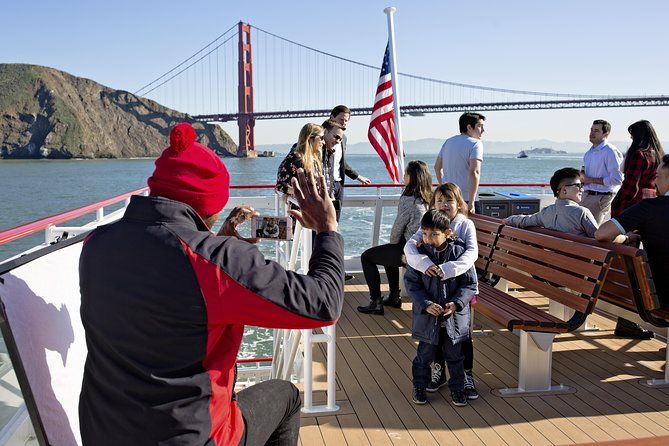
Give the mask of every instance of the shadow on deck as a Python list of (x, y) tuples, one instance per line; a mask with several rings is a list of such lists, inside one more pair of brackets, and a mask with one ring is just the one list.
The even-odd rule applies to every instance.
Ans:
[[(367, 303), (367, 287), (359, 273), (354, 281), (347, 282), (344, 310), (337, 326), (337, 399), (341, 409), (338, 413), (319, 416), (302, 416), (301, 445), (383, 445), (387, 444), (426, 445), (560, 445), (632, 439), (649, 439), (626, 444), (669, 444), (669, 388), (648, 388), (638, 384), (642, 378), (662, 377), (665, 357), (664, 344), (658, 340), (640, 341), (617, 338), (613, 334), (615, 320), (596, 313), (589, 318), (600, 330), (559, 335), (555, 340), (553, 358), (553, 381), (574, 387), (576, 392), (568, 395), (523, 397), (503, 399), (492, 394), (492, 389), (515, 386), (517, 382), (518, 337), (477, 314), (474, 326), (489, 335), (475, 338), (474, 374), (481, 397), (462, 408), (453, 407), (446, 385), (440, 392), (428, 395), (428, 405), (418, 406), (411, 402), (411, 362), (415, 354), (416, 343), (411, 337), (411, 305), (405, 297), (402, 309), (387, 308), (384, 316), (362, 315), (355, 310), (358, 305)], [(315, 363), (314, 371), (317, 382), (325, 383), (324, 366)], [(524, 292), (529, 302), (547, 307), (547, 300)], [(323, 361), (325, 346), (317, 346), (314, 352), (315, 361)], [(324, 390), (314, 395), (315, 402), (326, 400)]]

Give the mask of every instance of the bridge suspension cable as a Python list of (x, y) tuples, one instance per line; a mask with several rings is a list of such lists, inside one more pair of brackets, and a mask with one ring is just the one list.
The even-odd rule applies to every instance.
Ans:
[(162, 75), (135, 91), (133, 94), (138, 95), (145, 95), (153, 91), (160, 86), (164, 85), (168, 81), (182, 73), (210, 54), (222, 45), (226, 43), (233, 38), (237, 36), (234, 34), (220, 44), (215, 47), (203, 56), (196, 60), (179, 72), (160, 84), (150, 89), (149, 88), (176, 70), (196, 57), (201, 53), (227, 35), (231, 31), (237, 27), (236, 23), (223, 33), (192, 55)]
[[(459, 87), (496, 92), (536, 96), (564, 97), (575, 98), (607, 98), (613, 96), (607, 95), (594, 95), (532, 91), (493, 87), (449, 81), (432, 78), (401, 72), (398, 72), (399, 75), (410, 79), (412, 79)], [(372, 69), (379, 71), (381, 67), (368, 64), (316, 49), (267, 31), (257, 26), (253, 26), (254, 29), (291, 44), (329, 57), (353, 64), (363, 67)]]
[[(239, 118), (240, 70), (240, 45), (249, 45), (244, 54), (252, 68), (244, 73), (252, 80), (245, 79), (245, 85), (252, 85), (252, 93), (247, 100), (253, 101), (253, 115), (258, 119), (274, 119), (304, 116), (320, 116), (337, 104), (346, 104), (357, 114), (363, 114), (371, 107), (376, 89), (380, 67), (365, 63), (314, 48), (276, 34), (259, 27), (237, 23), (195, 53), (135, 92), (168, 107), (204, 119), (225, 121)], [(524, 109), (533, 108), (578, 107), (664, 105), (666, 100), (664, 96), (589, 95), (512, 89), (449, 81), (400, 72), (400, 85), (405, 111), (415, 114), (461, 110), (466, 106), (480, 110)], [(248, 42), (241, 43), (236, 27), (251, 26), (252, 32), (246, 36)]]

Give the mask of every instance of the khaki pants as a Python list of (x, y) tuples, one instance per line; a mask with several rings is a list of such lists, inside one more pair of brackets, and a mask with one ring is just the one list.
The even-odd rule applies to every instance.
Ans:
[(598, 223), (600, 225), (611, 218), (611, 204), (615, 194), (603, 195), (593, 195), (588, 193), (588, 191), (584, 191), (583, 197), (580, 205), (589, 209)]

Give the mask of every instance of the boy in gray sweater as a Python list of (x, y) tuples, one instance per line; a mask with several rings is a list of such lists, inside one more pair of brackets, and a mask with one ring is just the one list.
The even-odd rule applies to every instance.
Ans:
[(515, 215), (503, 219), (503, 223), (520, 228), (538, 226), (553, 230), (592, 238), (599, 225), (590, 210), (580, 205), (583, 193), (583, 186), (580, 171), (573, 168), (563, 168), (556, 171), (550, 179), (550, 185), (556, 199), (555, 203), (544, 208), (540, 211), (532, 215)]

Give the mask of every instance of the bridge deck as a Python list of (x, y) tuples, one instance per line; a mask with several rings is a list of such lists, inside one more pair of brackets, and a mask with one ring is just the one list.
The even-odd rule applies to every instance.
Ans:
[[(415, 354), (415, 343), (410, 336), (411, 318), (410, 304), (405, 302), (402, 309), (387, 309), (384, 316), (361, 315), (356, 310), (356, 306), (367, 302), (365, 280), (358, 274), (353, 282), (347, 283), (344, 311), (337, 327), (337, 376), (339, 413), (321, 416), (303, 416), (300, 440), (303, 446), (324, 445), (404, 444), (435, 445), (553, 445), (643, 439), (622, 444), (669, 444), (669, 388), (651, 389), (638, 384), (643, 377), (661, 377), (664, 365), (664, 344), (658, 340), (636, 341), (613, 337), (614, 320), (598, 313), (588, 319), (601, 330), (560, 335), (554, 344), (553, 380), (576, 388), (576, 394), (502, 399), (492, 395), (491, 389), (516, 386), (517, 378), (518, 337), (480, 316), (476, 316), (476, 324), (492, 336), (476, 337), (474, 374), (481, 397), (462, 409), (452, 406), (446, 385), (437, 393), (428, 395), (429, 403), (421, 407), (411, 403), (411, 362)], [(544, 298), (525, 292), (522, 297), (535, 305), (548, 306)], [(315, 364), (316, 381), (325, 381), (323, 364)], [(324, 357), (324, 347), (317, 347), (314, 356), (317, 361)], [(324, 402), (325, 391), (318, 391), (314, 400)]]

